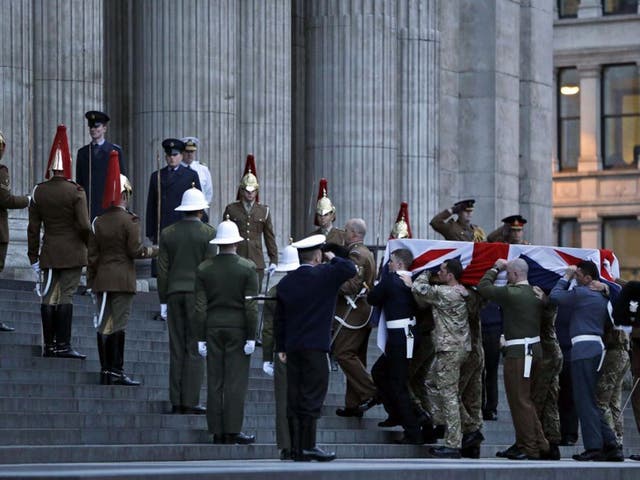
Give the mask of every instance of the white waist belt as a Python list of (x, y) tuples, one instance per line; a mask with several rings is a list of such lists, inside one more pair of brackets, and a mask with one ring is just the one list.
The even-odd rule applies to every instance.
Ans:
[(524, 378), (529, 378), (531, 371), (533, 357), (533, 353), (530, 346), (540, 342), (540, 335), (535, 337), (528, 337), (517, 339), (505, 340), (505, 347), (520, 345), (524, 346), (525, 359), (524, 368), (523, 374)]
[(595, 342), (599, 343), (602, 349), (601, 358), (598, 366), (597, 371), (600, 371), (603, 363), (606, 352), (606, 349), (602, 340), (601, 336), (597, 335), (592, 335), (586, 334), (588, 335), (580, 335), (576, 336), (571, 339), (572, 346), (577, 343), (589, 341)]
[(412, 358), (413, 354), (414, 342), (414, 337), (409, 328), (411, 326), (415, 326), (417, 321), (413, 318), (405, 318), (403, 319), (398, 319), (385, 322), (387, 329), (403, 329), (405, 333), (406, 339), (406, 358)]

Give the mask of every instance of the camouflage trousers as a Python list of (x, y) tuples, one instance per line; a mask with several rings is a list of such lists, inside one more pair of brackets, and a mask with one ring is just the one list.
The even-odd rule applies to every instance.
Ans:
[(469, 355), (468, 351), (442, 351), (436, 353), (432, 367), (429, 372), (427, 382), (427, 390), (432, 408), (431, 412), (434, 424), (447, 426), (444, 441), (445, 446), (452, 448), (461, 448), (462, 436), (460, 413), (459, 388), (461, 366)]
[(563, 359), (559, 346), (557, 351), (549, 352), (543, 350), (543, 358), (538, 371), (536, 375), (533, 379), (531, 399), (534, 405), (545, 436), (548, 442), (552, 444), (559, 444), (561, 440), (561, 434), (560, 419), (558, 405), (558, 400), (560, 388), (559, 383), (559, 377), (562, 369)]
[(459, 384), (460, 400), (460, 411), (461, 427), (463, 434), (477, 431), (481, 429), (483, 425), (482, 412), (482, 374), (484, 367), (484, 352), (481, 344), (474, 346), (461, 367)]
[(628, 352), (622, 348), (606, 349), (605, 357), (600, 371), (600, 375), (596, 390), (596, 398), (597, 406), (602, 410), (604, 418), (615, 434), (618, 444), (623, 444), (623, 416), (621, 410), (621, 394), (623, 381), (624, 377), (630, 366), (630, 358)]
[(417, 411), (424, 410), (431, 413), (431, 408), (426, 387), (427, 376), (435, 355), (435, 348), (429, 332), (426, 332), (420, 339), (418, 346), (414, 351), (409, 367), (409, 379), (408, 383), (409, 389), (409, 394), (412, 402), (415, 406)]

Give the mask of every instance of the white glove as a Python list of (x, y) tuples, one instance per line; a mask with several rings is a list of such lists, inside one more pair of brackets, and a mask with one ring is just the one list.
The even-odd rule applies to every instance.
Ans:
[(263, 362), (263, 371), (269, 376), (273, 377), (274, 375), (274, 369), (273, 362)]
[(36, 274), (37, 275), (39, 275), (41, 271), (39, 264), (39, 261), (37, 261), (31, 265), (31, 267)]
[(247, 340), (244, 347), (244, 353), (247, 355), (251, 355), (255, 350), (255, 340)]
[(272, 275), (276, 270), (276, 265), (272, 263), (271, 262), (267, 268), (267, 271), (268, 275)]
[(160, 304), (160, 313), (161, 317), (165, 320), (167, 319), (167, 304)]
[(206, 342), (202, 341), (198, 341), (198, 352), (200, 356), (205, 357), (207, 356), (207, 347)]

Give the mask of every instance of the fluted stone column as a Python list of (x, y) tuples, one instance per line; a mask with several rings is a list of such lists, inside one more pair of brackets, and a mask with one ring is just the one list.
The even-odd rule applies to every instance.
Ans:
[[(0, 16), (0, 89), (0, 128), (6, 139), (8, 145), (1, 163), (8, 167), (11, 175), (12, 194), (20, 195), (29, 193), (33, 186), (32, 173), (33, 163), (32, 112), (33, 84), (32, 79), (33, 11), (31, 2), (20, 0), (9, 0), (2, 3), (2, 12)], [(26, 229), (27, 209), (21, 210), (9, 210), (10, 242), (3, 278), (19, 276), (14, 270), (18, 267), (28, 267), (28, 260), (26, 256)]]
[[(238, 81), (238, 157), (230, 159), (236, 186), (244, 170), (246, 154), (254, 153), (260, 186), (260, 201), (271, 206), (272, 219), (279, 247), (287, 245), (291, 229), (291, 35), (291, 0), (240, 0), (239, 5), (239, 37), (238, 50), (240, 59)], [(235, 199), (235, 188), (226, 199), (230, 202)]]
[[(307, 151), (314, 178), (326, 177), (331, 185), (332, 199), (341, 214), (342, 221), (350, 217), (363, 217), (369, 226), (366, 242), (372, 245), (380, 236), (380, 244), (385, 242), (398, 209), (400, 199), (401, 171), (398, 160), (397, 98), (398, 88), (397, 59), (396, 0), (365, 0), (358, 2), (337, 2), (329, 0), (317, 0), (307, 5), (308, 36), (307, 103)], [(377, 221), (382, 205), (382, 222)]]
[(138, 212), (145, 212), (149, 178), (152, 172), (157, 169), (156, 154), (162, 167), (165, 163), (161, 143), (164, 138), (194, 135), (201, 140), (198, 156), (199, 160), (210, 168), (214, 188), (211, 210), (211, 222), (215, 224), (225, 205), (235, 194), (239, 174), (236, 132), (237, 125), (236, 110), (237, 41), (238, 3), (234, 0), (205, 1), (187, 0), (177, 2), (173, 0), (139, 0), (133, 3), (133, 100), (131, 109), (133, 170), (134, 188), (137, 193), (135, 207)]
[(513, 213), (520, 212), (529, 222), (526, 228), (526, 239), (534, 244), (552, 244), (554, 239), (552, 232), (552, 182), (549, 161), (552, 157), (552, 143), (549, 139), (549, 134), (553, 129), (553, 70), (552, 46), (553, 32), (553, 7), (546, 2), (523, 2), (521, 6), (520, 49), (520, 155), (519, 210)]
[[(438, 28), (438, 1), (430, 0), (420, 0), (413, 2), (398, 2), (399, 94), (399, 117), (398, 121), (399, 139), (398, 151), (400, 184), (399, 198), (409, 202), (409, 213), (413, 235), (418, 238), (428, 238), (430, 234), (429, 220), (438, 210), (438, 111), (440, 82), (438, 70), (440, 42)], [(393, 209), (400, 206), (390, 205), (389, 210), (393, 215)]]

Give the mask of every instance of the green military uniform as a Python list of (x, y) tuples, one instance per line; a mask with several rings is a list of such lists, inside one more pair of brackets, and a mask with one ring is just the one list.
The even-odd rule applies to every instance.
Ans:
[(209, 431), (215, 435), (240, 434), (243, 421), (245, 399), (248, 383), (250, 356), (245, 354), (243, 350), (246, 341), (255, 339), (257, 324), (257, 305), (255, 300), (246, 300), (245, 296), (255, 296), (258, 291), (258, 281), (254, 263), (235, 254), (219, 254), (215, 258), (204, 261), (197, 269), (195, 310), (199, 325), (205, 325), (200, 336), (206, 338), (207, 346), (207, 419)]
[(603, 411), (605, 419), (615, 433), (618, 444), (622, 446), (624, 429), (621, 407), (621, 395), (623, 380), (630, 367), (629, 349), (630, 345), (629, 337), (625, 331), (614, 327), (608, 321), (605, 325), (605, 331), (603, 340), (606, 350), (597, 385), (596, 396), (597, 405)]
[(204, 369), (204, 359), (198, 354), (197, 342), (204, 339), (202, 332), (203, 328), (193, 311), (196, 271), (199, 264), (209, 255), (213, 255), (214, 247), (208, 242), (216, 236), (215, 228), (200, 221), (197, 216), (189, 216), (163, 229), (160, 238), (158, 262), (158, 291), (160, 303), (168, 303), (168, 315), (167, 320), (169, 336), (170, 358), (169, 386), (170, 390), (170, 401), (175, 408), (198, 406)]
[(430, 224), (432, 228), (443, 236), (446, 240), (457, 241), (481, 242), (486, 240), (486, 236), (481, 227), (473, 224), (464, 225), (456, 220), (453, 220), (453, 214), (451, 210), (446, 209), (436, 215), (431, 219)]
[(412, 289), (417, 306), (432, 305), (434, 328), (431, 335), (435, 348), (435, 360), (429, 372), (427, 386), (434, 407), (432, 412), (434, 424), (446, 425), (445, 446), (454, 449), (460, 449), (462, 440), (459, 394), (460, 369), (471, 349), (471, 341), (469, 329), (468, 312), (464, 297), (453, 287), (446, 285), (429, 285), (430, 272), (427, 270), (414, 281)]
[(0, 273), (4, 268), (9, 240), (8, 209), (21, 209), (27, 207), (29, 202), (27, 196), (15, 196), (11, 194), (10, 176), (8, 168), (4, 165), (0, 165)]
[(248, 208), (243, 201), (236, 201), (226, 206), (223, 216), (224, 221), (227, 217), (237, 225), (240, 234), (245, 240), (238, 244), (237, 253), (242, 257), (250, 260), (255, 264), (259, 277), (259, 282), (261, 286), (265, 265), (264, 256), (262, 246), (262, 241), (263, 237), (270, 263), (276, 265), (278, 260), (278, 251), (269, 206), (255, 202)]
[[(262, 335), (263, 362), (273, 362), (274, 370), (274, 388), (276, 408), (276, 441), (278, 449), (291, 451), (291, 444), (287, 418), (287, 387), (286, 364), (279, 359), (278, 355), (274, 355), (275, 348), (274, 341), (274, 334), (275, 328), (274, 324), (276, 303), (275, 301), (267, 301), (264, 305), (264, 319)], [(267, 296), (276, 298), (277, 293), (277, 284), (269, 289)]]
[(358, 298), (355, 303), (357, 308), (352, 310), (347, 314), (349, 308), (345, 296), (350, 296), (355, 300), (365, 283), (371, 288), (375, 275), (375, 260), (370, 250), (363, 243), (354, 243), (348, 246), (350, 259), (355, 263), (358, 273), (354, 277), (343, 284), (340, 289), (337, 301), (335, 315), (345, 320), (347, 324), (354, 326), (366, 325), (362, 328), (352, 329), (340, 325), (336, 320), (333, 325), (334, 332), (340, 329), (333, 343), (333, 353), (347, 379), (345, 405), (347, 409), (354, 409), (364, 402), (376, 397), (376, 388), (372, 378), (366, 367), (366, 361), (368, 341), (372, 328), (368, 322), (371, 312), (371, 307), (366, 301), (366, 296)]

